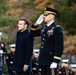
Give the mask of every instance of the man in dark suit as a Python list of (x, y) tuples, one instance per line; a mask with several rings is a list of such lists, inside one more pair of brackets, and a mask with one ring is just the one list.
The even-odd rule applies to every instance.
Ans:
[[(41, 68), (41, 75), (55, 75), (56, 73), (57, 68), (59, 61), (60, 61), (63, 49), (63, 33), (61, 27), (57, 25), (54, 19), (55, 19), (55, 14), (56, 16), (58, 12), (57, 11), (57, 10), (47, 7), (46, 7), (44, 12), (45, 13), (41, 15), (34, 25), (32, 25), (31, 29), (31, 33), (33, 37), (40, 36), (41, 36), (41, 43), (39, 57), (38, 62)], [(36, 28), (40, 25), (38, 24), (41, 24), (43, 22), (44, 19), (44, 22), (48, 23), (41, 28), (39, 29)]]
[(19, 19), (18, 24), (18, 30), (16, 40), (16, 48), (14, 58), (13, 65), (13, 69), (16, 73), (16, 75), (29, 75), (31, 71), (30, 69), (32, 69), (30, 67), (32, 54), (33, 48), (33, 39), (29, 39), (31, 38), (29, 30), (28, 31), (29, 21), (25, 18), (26, 19), (22, 18), (24, 19)]

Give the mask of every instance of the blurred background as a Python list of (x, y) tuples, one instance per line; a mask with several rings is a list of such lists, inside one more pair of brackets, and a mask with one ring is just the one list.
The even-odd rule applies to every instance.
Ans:
[[(29, 30), (31, 26), (31, 25), (35, 23), (35, 22), (39, 16), (39, 15), (43, 13), (44, 8), (47, 6), (54, 8), (54, 7), (59, 11), (60, 15), (56, 17), (56, 20), (57, 24), (61, 25), (62, 28), (64, 33), (64, 45), (65, 45), (63, 53), (62, 58), (66, 58), (70, 60), (70, 63), (76, 63), (76, 0), (0, 0), (0, 32), (2, 32), (2, 37), (4, 42), (5, 42), (7, 50), (9, 51), (8, 45), (15, 42), (15, 37), (17, 30), (17, 22), (19, 18), (25, 17), (29, 19), (30, 21), (30, 25)], [(37, 48), (37, 50), (40, 46), (40, 37), (36, 38), (35, 39), (35, 44), (34, 48)], [(45, 25), (43, 24), (39, 26)]]

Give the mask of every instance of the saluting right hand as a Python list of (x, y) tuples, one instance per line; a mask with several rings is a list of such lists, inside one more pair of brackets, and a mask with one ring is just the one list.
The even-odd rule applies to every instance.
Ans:
[(44, 14), (40, 15), (35, 24), (36, 25), (40, 25), (43, 21), (43, 15)]

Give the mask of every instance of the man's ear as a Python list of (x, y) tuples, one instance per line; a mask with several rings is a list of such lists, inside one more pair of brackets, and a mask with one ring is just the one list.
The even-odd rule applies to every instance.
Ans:
[(29, 26), (28, 23), (27, 25), (26, 23), (28, 29)]
[(25, 24), (25, 27), (28, 28), (28, 26), (29, 25)]

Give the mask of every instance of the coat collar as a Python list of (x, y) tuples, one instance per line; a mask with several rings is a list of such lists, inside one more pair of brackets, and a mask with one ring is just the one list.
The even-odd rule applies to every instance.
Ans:
[(23, 34), (28, 32), (28, 29), (24, 30), (23, 32), (19, 31), (18, 32), (18, 33)]
[(50, 22), (52, 23), (47, 24), (47, 28), (48, 27), (55, 21)]
[(51, 27), (49, 28), (54, 27), (54, 28), (57, 27), (57, 24), (54, 22), (48, 26)]

